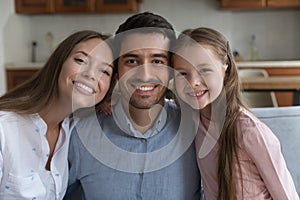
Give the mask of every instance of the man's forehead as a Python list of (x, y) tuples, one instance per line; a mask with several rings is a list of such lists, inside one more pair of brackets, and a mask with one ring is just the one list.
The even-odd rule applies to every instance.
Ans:
[(143, 49), (156, 49), (165, 51), (169, 51), (169, 43), (170, 43), (169, 39), (162, 34), (160, 33), (134, 33), (127, 35), (122, 41), (121, 46), (120, 55), (130, 52)]

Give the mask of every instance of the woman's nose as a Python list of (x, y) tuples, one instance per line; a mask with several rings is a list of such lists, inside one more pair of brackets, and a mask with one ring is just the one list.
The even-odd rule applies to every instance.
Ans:
[(85, 66), (83, 72), (82, 71), (83, 76), (93, 80), (96, 80), (97, 79), (96, 75), (97, 77), (96, 73), (97, 75), (95, 67), (91, 64), (87, 64), (89, 65)]

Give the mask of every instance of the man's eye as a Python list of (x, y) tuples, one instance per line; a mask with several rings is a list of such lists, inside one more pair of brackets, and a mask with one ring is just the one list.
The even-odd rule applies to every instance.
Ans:
[(153, 60), (152, 63), (157, 64), (164, 64), (164, 62), (160, 60)]
[(130, 64), (137, 64), (137, 60), (133, 59), (130, 59), (125, 61), (127, 62), (125, 63)]

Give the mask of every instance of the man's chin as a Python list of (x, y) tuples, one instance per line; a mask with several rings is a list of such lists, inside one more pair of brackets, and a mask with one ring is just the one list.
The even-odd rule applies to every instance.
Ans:
[(138, 103), (134, 103), (130, 102), (130, 107), (132, 107), (138, 109), (148, 109), (152, 108), (155, 104), (156, 103), (152, 104), (148, 104)]

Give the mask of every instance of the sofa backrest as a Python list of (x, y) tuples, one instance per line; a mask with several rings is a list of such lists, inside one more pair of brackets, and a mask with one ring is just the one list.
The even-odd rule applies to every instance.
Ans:
[(281, 142), (282, 151), (288, 168), (291, 174), (295, 184), (298, 193), (300, 196), (300, 106), (293, 106), (289, 107), (280, 107), (274, 108), (276, 107), (268, 108), (252, 108), (251, 111), (270, 128)]

